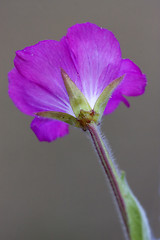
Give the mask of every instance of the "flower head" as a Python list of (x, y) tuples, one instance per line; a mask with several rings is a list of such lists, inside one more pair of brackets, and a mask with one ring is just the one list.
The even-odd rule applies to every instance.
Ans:
[[(94, 24), (88, 23), (83, 24), (77, 24), (68, 29), (67, 34), (60, 41), (48, 40), (42, 41), (37, 44), (16, 52), (16, 56), (14, 62), (14, 67), (9, 74), (9, 95), (17, 107), (24, 113), (35, 117), (31, 124), (32, 129), (40, 141), (51, 141), (68, 133), (68, 123), (78, 127), (83, 125), (83, 116), (88, 114), (88, 118), (98, 123), (101, 115), (112, 113), (122, 101), (126, 106), (130, 106), (125, 96), (137, 96), (143, 94), (146, 86), (146, 78), (137, 65), (128, 59), (122, 59), (120, 47), (118, 41), (112, 33), (106, 29), (101, 28)], [(74, 95), (79, 96), (75, 102)], [(101, 108), (101, 112), (99, 112), (98, 108)], [(107, 95), (107, 101), (104, 100)]]

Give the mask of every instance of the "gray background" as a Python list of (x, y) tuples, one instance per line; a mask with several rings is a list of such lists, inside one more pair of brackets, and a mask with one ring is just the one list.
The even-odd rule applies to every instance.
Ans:
[(102, 128), (112, 147), (119, 166), (127, 172), (127, 178), (134, 192), (146, 210), (153, 230), (156, 236), (160, 235), (160, 199), (159, 195), (160, 173), (160, 149), (159, 145), (160, 139), (160, 113), (159, 109), (160, 97), (160, 50), (160, 0), (105, 0), (101, 1), (89, 0), (70, 0), (66, 1), (56, 0), (37, 1), (33, 0), (0, 0), (0, 27), (1, 31), (0, 38), (0, 103), (1, 107), (0, 124), (1, 145), (0, 170), (0, 240), (7, 240), (52, 240), (81, 240), (89, 240), (124, 239), (111, 196), (104, 176), (91, 145), (84, 134), (79, 130), (70, 127), (70, 135), (51, 143), (40, 143), (29, 128), (31, 117), (24, 115), (16, 109), (7, 94), (7, 73), (13, 66), (14, 51), (20, 49), (44, 39), (54, 39), (59, 40), (66, 32), (67, 28), (76, 23), (90, 21), (113, 31), (121, 45), (123, 57), (130, 58), (139, 65), (148, 78), (148, 86), (144, 96), (130, 99), (131, 105), (130, 110), (122, 105), (111, 115), (104, 118)]

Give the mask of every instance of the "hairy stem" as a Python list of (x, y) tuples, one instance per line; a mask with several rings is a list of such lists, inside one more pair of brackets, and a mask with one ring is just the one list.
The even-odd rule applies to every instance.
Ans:
[(114, 164), (109, 155), (109, 153), (106, 148), (104, 143), (100, 135), (96, 124), (92, 123), (91, 123), (89, 124), (88, 125), (88, 129), (92, 140), (99, 157), (102, 165), (107, 176), (114, 194), (119, 210), (123, 220), (127, 235), (128, 235), (128, 239), (132, 239), (130, 237), (128, 221), (128, 217), (127, 216), (125, 203), (123, 199), (123, 197), (121, 193), (120, 187), (118, 183), (118, 178), (119, 180), (120, 176)]

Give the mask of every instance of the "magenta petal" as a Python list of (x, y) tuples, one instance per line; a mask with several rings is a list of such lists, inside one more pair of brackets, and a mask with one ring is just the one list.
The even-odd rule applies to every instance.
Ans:
[(118, 107), (121, 102), (122, 102), (128, 107), (130, 107), (130, 105), (127, 99), (121, 95), (112, 94), (114, 95), (110, 98), (108, 103), (105, 109), (104, 114), (104, 115), (109, 114), (110, 114)]
[(69, 128), (68, 124), (56, 120), (41, 118), (37, 117), (32, 121), (31, 126), (31, 128), (39, 140), (40, 141), (46, 141), (50, 142), (57, 139), (58, 138), (62, 137), (69, 133)]
[(68, 30), (67, 37), (68, 45), (72, 52), (72, 57), (80, 77), (82, 85), (82, 90), (84, 94), (87, 98), (89, 102), (94, 98), (100, 95), (102, 87), (103, 89), (105, 82), (109, 81), (107, 73), (104, 82), (104, 77), (100, 77), (104, 69), (111, 64), (116, 68), (111, 68), (115, 70), (120, 63), (121, 57), (121, 52), (119, 44), (117, 40), (111, 32), (105, 29), (103, 29), (94, 24), (88, 23), (83, 24), (78, 24), (72, 27)]
[[(25, 112), (26, 108), (28, 109), (27, 113), (30, 114), (29, 109), (31, 106), (30, 112), (34, 111), (43, 106), (43, 110), (47, 110), (50, 109), (51, 105), (53, 112), (58, 110), (72, 114), (71, 106), (70, 105), (68, 95), (65, 88), (61, 75), (61, 69), (62, 67), (73, 80), (77, 82), (78, 76), (68, 49), (65, 38), (63, 38), (60, 42), (49, 40), (43, 41), (33, 46), (25, 48), (24, 50), (18, 51), (15, 60), (15, 64), (16, 70), (14, 69), (10, 72), (9, 76), (10, 82), (10, 96), (17, 106), (20, 105), (18, 101), (22, 101), (25, 105), (24, 110), (22, 106), (21, 110)], [(15, 90), (15, 88), (18, 93), (18, 98), (15, 92), (11, 92)], [(45, 109), (44, 106), (49, 106)], [(29, 105), (26, 107), (27, 103)], [(37, 99), (37, 101), (34, 100)]]
[(119, 74), (120, 76), (124, 74), (125, 74), (124, 80), (118, 89), (123, 95), (130, 96), (136, 96), (140, 95), (144, 93), (147, 82), (146, 77), (141, 71), (139, 67), (129, 59), (123, 59), (121, 65)]
[(26, 114), (33, 115), (34, 117), (36, 112), (45, 111), (58, 111), (62, 109), (64, 109), (62, 103), (60, 105), (60, 102), (45, 88), (40, 85), (28, 80), (21, 75), (16, 69), (13, 69), (9, 74), (9, 94), (11, 98), (19, 110), (20, 110)]
[(129, 103), (125, 96), (136, 96), (140, 95), (144, 93), (147, 82), (146, 77), (141, 71), (138, 66), (128, 59), (122, 59), (121, 62), (120, 69), (118, 74), (117, 77), (124, 75), (124, 78), (122, 82), (118, 88), (117, 86), (117, 88), (112, 95), (112, 96), (108, 103), (104, 112), (104, 115), (112, 113), (119, 105), (122, 101), (127, 107), (129, 107)]

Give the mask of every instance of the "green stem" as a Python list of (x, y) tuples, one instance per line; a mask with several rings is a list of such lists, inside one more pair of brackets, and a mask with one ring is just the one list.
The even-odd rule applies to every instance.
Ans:
[(92, 123), (91, 123), (89, 124), (88, 125), (88, 129), (92, 140), (97, 152), (104, 169), (109, 181), (115, 197), (117, 204), (123, 220), (125, 226), (126, 232), (128, 236), (128, 239), (132, 239), (130, 237), (130, 233), (129, 229), (128, 220), (127, 216), (125, 203), (122, 196), (118, 181), (116, 180), (120, 178), (119, 174), (115, 166), (109, 155), (109, 153), (106, 148), (104, 143), (100, 135), (96, 124)]

